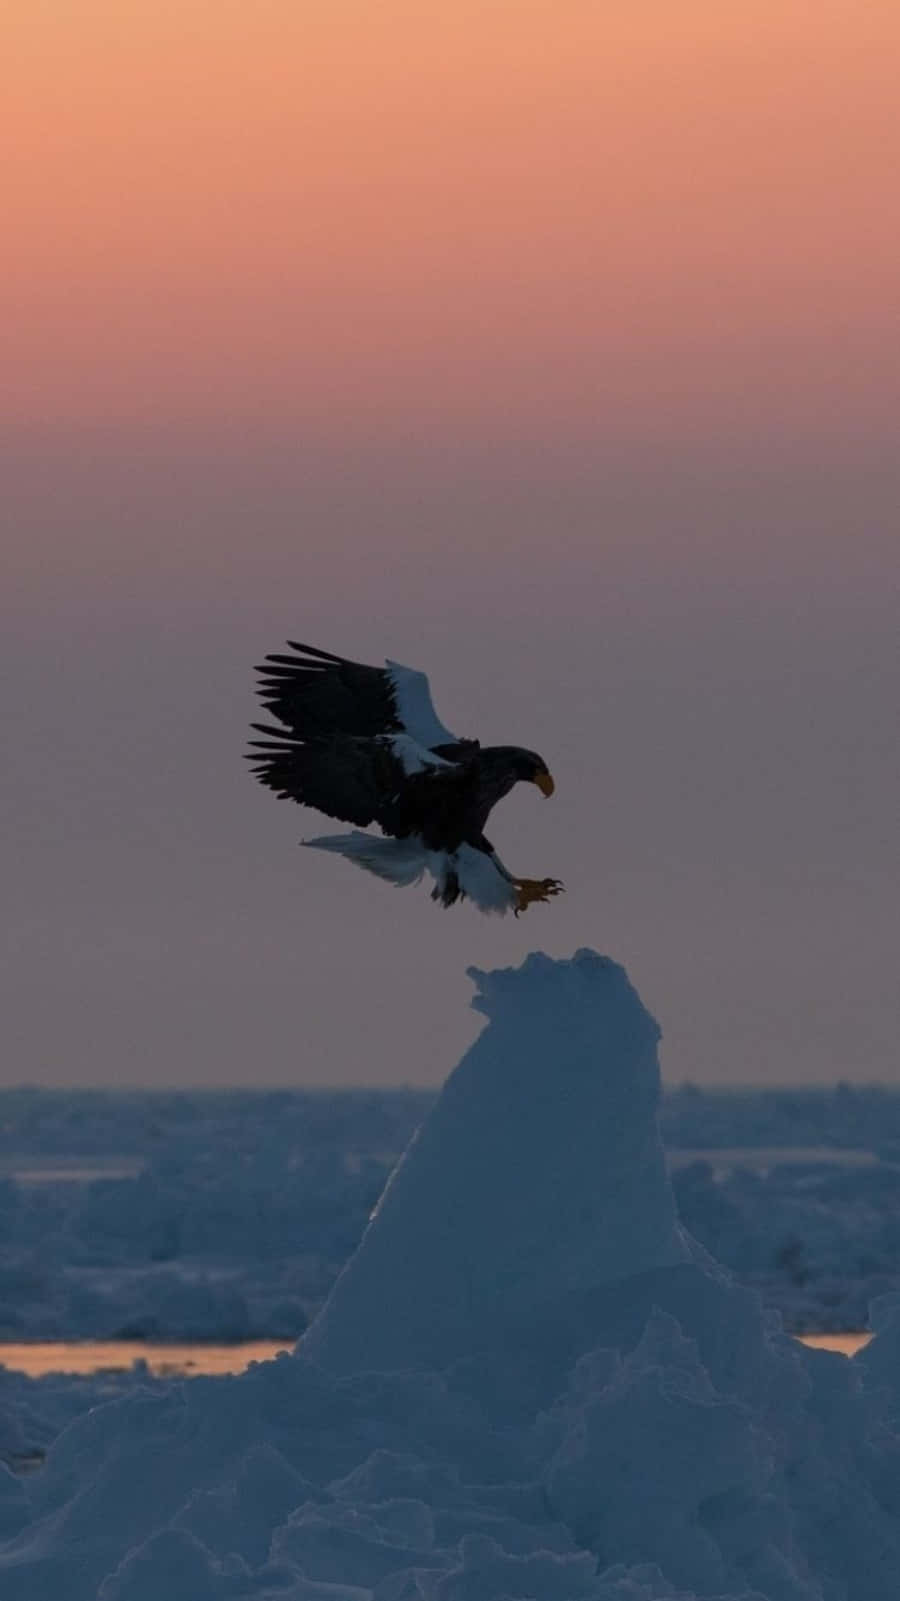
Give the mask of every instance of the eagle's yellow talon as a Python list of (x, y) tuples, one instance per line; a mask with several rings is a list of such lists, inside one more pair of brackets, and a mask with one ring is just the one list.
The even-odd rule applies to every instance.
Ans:
[(514, 881), (518, 893), (515, 909), (516, 917), (532, 904), (538, 902), (544, 902), (563, 891), (564, 887), (561, 881), (551, 878), (536, 880), (523, 878)]

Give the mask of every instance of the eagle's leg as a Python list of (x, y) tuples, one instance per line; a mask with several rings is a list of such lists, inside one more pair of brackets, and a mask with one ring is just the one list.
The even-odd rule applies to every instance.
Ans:
[(535, 902), (546, 902), (565, 890), (561, 881), (553, 878), (546, 878), (539, 880), (524, 878), (517, 878), (513, 880), (517, 893), (517, 902), (514, 910), (516, 916)]
[(450, 867), (440, 882), (436, 883), (431, 892), (432, 900), (439, 901), (442, 906), (448, 908), (464, 897), (456, 868)]
[(564, 891), (563, 881), (551, 878), (537, 880), (520, 877), (511, 872), (487, 840), (483, 838), (482, 847), (488, 851), (497, 869), (516, 891), (516, 900), (514, 911), (516, 917), (530, 905), (535, 902), (546, 902), (552, 897)]

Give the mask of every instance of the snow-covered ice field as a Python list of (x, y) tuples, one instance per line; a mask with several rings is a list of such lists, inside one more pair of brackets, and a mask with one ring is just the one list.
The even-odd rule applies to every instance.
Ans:
[[(180, 1246), (160, 1197), (196, 1196), (200, 1218), (191, 1246), (220, 1258), (224, 1239), (240, 1239), (245, 1267), (271, 1218), (274, 1242), (303, 1230), (311, 1259), (341, 1260), (335, 1220), (339, 1192), (365, 1212), (403, 1124), (428, 1113), (328, 1299), (297, 1293), (312, 1321), (296, 1352), (232, 1377), (158, 1380), (148, 1372), (36, 1380), (0, 1373), (0, 1439), (14, 1470), (0, 1473), (0, 1595), (7, 1601), (566, 1601), (891, 1601), (900, 1591), (900, 1294), (884, 1293), (874, 1307), (875, 1340), (854, 1360), (798, 1346), (752, 1286), (729, 1275), (682, 1224), (658, 1129), (657, 1028), (617, 964), (583, 951), (568, 963), (532, 955), (520, 969), (474, 975), (487, 1026), (434, 1103), (371, 1100), (378, 1138), (336, 1136), (315, 1183), (298, 1179), (293, 1212), (233, 1119), (230, 1182), (186, 1176), (211, 1156), (209, 1118), (192, 1117), (184, 1098), (183, 1163), (151, 1157), (145, 1106), (131, 1111), (135, 1135), (115, 1152), (94, 1133), (75, 1151), (63, 1117), (42, 1154), (141, 1160), (142, 1176), (96, 1179), (61, 1203), (59, 1177), (10, 1186), (36, 1237), (41, 1206), (53, 1212), (57, 1258), (43, 1257), (48, 1280), (93, 1239), (83, 1207), (106, 1221), (109, 1261), (85, 1265), (100, 1273), (134, 1268), (134, 1240), (162, 1240), (173, 1254), (145, 1270), (174, 1272)], [(767, 1166), (753, 1178), (764, 1190), (774, 1173), (820, 1216), (841, 1194), (828, 1186), (890, 1170), (890, 1097), (881, 1108), (878, 1163)], [(729, 1218), (728, 1171), (720, 1160), (683, 1167), (698, 1214)], [(720, 1099), (682, 1145), (720, 1151), (737, 1143)], [(754, 1145), (798, 1145), (778, 1135), (786, 1110), (769, 1103)], [(106, 1186), (138, 1186), (117, 1232)], [(852, 1099), (853, 1150), (863, 1149), (864, 1096)], [(685, 1128), (687, 1093), (670, 1100), (663, 1121)], [(273, 1119), (272, 1146), (293, 1147), (287, 1114)], [(847, 1093), (810, 1101), (826, 1125)], [(335, 1102), (325, 1096), (314, 1110), (334, 1132)], [(323, 1203), (305, 1226), (297, 1196)], [(261, 1217), (241, 1199), (255, 1194)]]
[[(17, 1090), (0, 1093), (0, 1341), (98, 1339), (190, 1340), (295, 1339), (314, 1315), (361, 1235), (392, 1166), (433, 1103), (429, 1092), (124, 1093)], [(781, 1314), (791, 1331), (854, 1331), (865, 1328), (869, 1301), (900, 1286), (900, 1093), (852, 1088), (746, 1093), (710, 1092), (688, 1086), (663, 1097), (661, 1127), (680, 1213), (693, 1234)]]

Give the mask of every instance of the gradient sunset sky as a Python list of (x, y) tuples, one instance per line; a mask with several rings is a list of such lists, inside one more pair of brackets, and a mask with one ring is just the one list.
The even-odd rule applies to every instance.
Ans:
[[(365, 0), (11, 0), (0, 21), (0, 100), (5, 166), (0, 459), (7, 577), (3, 587), (6, 890), (3, 1083), (439, 1083), (477, 1028), (463, 970), (591, 945), (623, 961), (663, 1028), (666, 1075), (725, 1083), (898, 1079), (897, 791), (900, 331), (900, 10), (891, 3), (458, 1), (451, 7)], [(254, 662), (288, 635), (368, 661), (390, 656), (428, 670), (442, 717), (459, 732), (538, 748), (556, 774), (555, 799), (516, 792), (493, 818), (491, 837), (518, 872), (564, 877), (568, 896), (513, 923), (433, 909), (423, 891), (399, 893), (295, 845), (323, 822), (256, 789), (241, 768)]]

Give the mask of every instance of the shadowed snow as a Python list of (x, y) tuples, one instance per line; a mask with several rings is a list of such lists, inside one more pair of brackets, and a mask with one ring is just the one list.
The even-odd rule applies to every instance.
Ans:
[[(297, 1353), (253, 1366), (241, 1377), (109, 1385), (109, 1399), (61, 1427), (42, 1469), (22, 1478), (0, 1473), (0, 1595), (8, 1601), (410, 1601), (889, 1601), (900, 1589), (900, 1309), (894, 1297), (876, 1305), (877, 1338), (855, 1361), (788, 1340), (752, 1290), (737, 1285), (678, 1225), (657, 1128), (657, 1029), (619, 966), (587, 951), (567, 963), (532, 955), (520, 969), (475, 975), (488, 1027), (455, 1072), (399, 1167), (359, 1249)], [(12, 1379), (0, 1393), (10, 1435), (26, 1414), (34, 1381)], [(56, 1386), (62, 1417), (70, 1389)]]

